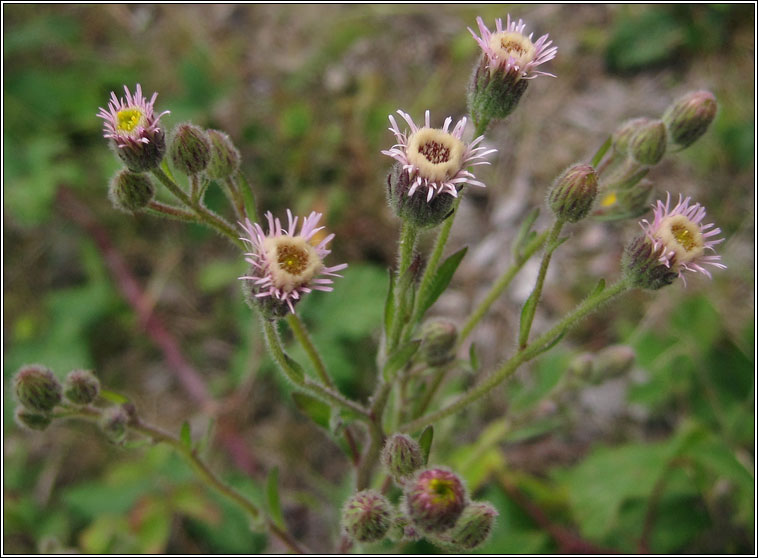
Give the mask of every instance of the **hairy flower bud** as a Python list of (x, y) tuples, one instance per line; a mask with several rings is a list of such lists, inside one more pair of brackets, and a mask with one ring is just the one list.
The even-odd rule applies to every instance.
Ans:
[(176, 169), (186, 175), (195, 175), (205, 170), (209, 163), (211, 156), (211, 145), (204, 131), (195, 125), (185, 123), (177, 126), (173, 133), (169, 149), (172, 162)]
[(420, 334), (422, 339), (422, 343), (420, 347), (420, 356), (429, 366), (441, 366), (451, 361), (455, 356), (455, 347), (458, 335), (456, 326), (453, 322), (443, 319), (432, 319), (423, 324)]
[(29, 410), (43, 413), (47, 413), (61, 402), (61, 385), (51, 370), (41, 365), (26, 365), (19, 370), (14, 379), (14, 387), (18, 401)]
[(453, 473), (444, 469), (435, 468), (421, 471), (407, 486), (405, 494), (405, 511), (417, 527), (424, 531), (432, 533), (445, 531), (454, 525), (467, 503), (466, 491), (459, 477)]
[(75, 370), (69, 373), (64, 383), (64, 389), (63, 394), (70, 402), (80, 405), (87, 405), (96, 400), (100, 390), (100, 383), (90, 370)]
[(411, 178), (409, 171), (400, 164), (396, 162), (388, 176), (388, 202), (397, 216), (402, 219), (410, 222), (419, 227), (433, 227), (439, 224), (452, 214), (455, 197), (450, 193), (442, 192), (429, 199), (424, 195), (417, 194), (413, 195), (409, 194), (414, 182)]
[(651, 290), (657, 290), (672, 283), (678, 274), (668, 266), (660, 261), (663, 250), (662, 246), (655, 249), (651, 240), (644, 236), (639, 236), (626, 246), (622, 260), (623, 273), (633, 286)]
[(32, 411), (24, 407), (21, 406), (16, 408), (15, 413), (15, 420), (20, 426), (35, 430), (45, 430), (50, 424), (52, 419), (49, 414)]
[(482, 55), (479, 62), (474, 68), (469, 84), (467, 97), (469, 112), (476, 122), (488, 122), (494, 119), (504, 119), (514, 111), (527, 88), (530, 80), (522, 79), (518, 72), (508, 71), (500, 67), (493, 70), (489, 67), (489, 63), (486, 55)]
[(629, 153), (636, 161), (643, 165), (652, 166), (660, 162), (666, 152), (667, 140), (666, 125), (660, 120), (653, 120), (640, 126), (632, 137), (629, 142)]
[(711, 92), (703, 90), (689, 93), (679, 98), (666, 109), (662, 118), (668, 130), (670, 143), (682, 149), (691, 145), (704, 134), (715, 117), (717, 110), (717, 103), (715, 97)]
[(591, 353), (582, 353), (572, 358), (568, 366), (568, 373), (572, 379), (574, 378), (585, 381), (592, 377), (594, 366), (594, 355)]
[(121, 444), (125, 439), (130, 418), (128, 410), (122, 405), (109, 407), (103, 411), (100, 421), (100, 427), (112, 443), (117, 444)]
[(392, 506), (385, 497), (375, 490), (363, 490), (350, 497), (345, 504), (342, 511), (342, 526), (351, 538), (361, 542), (372, 542), (380, 540), (385, 537), (392, 524), (393, 512)]
[(612, 134), (612, 144), (615, 151), (622, 154), (627, 154), (629, 151), (629, 145), (631, 140), (641, 128), (654, 121), (652, 119), (644, 117), (639, 117), (628, 120), (622, 123)]
[(147, 206), (153, 198), (155, 194), (155, 188), (151, 179), (147, 174), (134, 172), (127, 169), (122, 169), (115, 175), (111, 181), (109, 189), (109, 197), (111, 201), (116, 208), (129, 212), (135, 212), (140, 210)]
[[(400, 511), (397, 511), (394, 518), (390, 529), (387, 536), (394, 542), (403, 542), (416, 541), (421, 539), (421, 534), (412, 522), (408, 516)], [(400, 504), (401, 509), (405, 507), (404, 503)]]
[(210, 159), (206, 171), (208, 177), (215, 180), (224, 179), (235, 174), (239, 168), (240, 162), (240, 153), (234, 145), (228, 135), (218, 130), (209, 129), (205, 132), (211, 146)]
[(498, 515), (497, 511), (492, 505), (487, 502), (472, 502), (466, 507), (454, 526), (449, 532), (445, 534), (445, 540), (452, 546), (459, 549), (468, 550), (472, 550), (482, 545), (488, 538), (491, 533), (495, 519)]
[(411, 475), (418, 469), (424, 465), (424, 459), (419, 444), (407, 435), (396, 433), (389, 437), (384, 446), (381, 456), (381, 462), (394, 477), (402, 479)]
[(574, 223), (579, 221), (588, 215), (597, 194), (598, 184), (598, 177), (596, 171), (591, 165), (583, 164), (577, 164), (570, 167), (557, 179), (548, 194), (548, 204), (558, 219)]

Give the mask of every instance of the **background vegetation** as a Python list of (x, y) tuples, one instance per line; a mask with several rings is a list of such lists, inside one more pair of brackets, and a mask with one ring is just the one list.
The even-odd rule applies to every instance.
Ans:
[[(333, 261), (351, 263), (333, 295), (314, 294), (300, 307), (342, 389), (359, 397), (369, 393), (388, 266), (392, 265), (398, 224), (384, 204), (384, 178), (391, 161), (379, 153), (392, 143), (386, 116), (399, 107), (417, 116), (430, 107), (434, 120), (465, 114), (465, 88), (478, 48), (466, 29), (480, 14), (489, 24), (508, 13), (524, 19), (537, 36), (548, 32), (560, 51), (548, 69), (560, 77), (537, 79), (509, 122), (493, 127), (488, 142), (500, 150), (497, 164), (483, 172), (488, 189), (469, 193), (455, 224), (451, 247), (472, 246), (450, 290), (436, 305), (434, 313), (461, 321), (507, 262), (509, 245), (525, 212), (542, 202), (548, 184), (566, 165), (588, 158), (622, 119), (659, 115), (675, 97), (691, 89), (711, 89), (721, 108), (708, 134), (689, 150), (668, 158), (650, 174), (659, 193), (682, 192), (703, 203), (728, 240), (720, 250), (729, 269), (708, 281), (699, 277), (652, 295), (636, 292), (586, 321), (576, 333), (472, 411), (439, 424), (431, 460), (464, 472), (470, 491), (494, 503), (502, 513), (486, 553), (532, 553), (611, 549), (623, 552), (745, 553), (754, 550), (754, 5), (338, 6), (4, 5), (3, 367), (4, 381), (4, 550), (10, 554), (71, 548), (93, 553), (250, 553), (284, 550), (264, 535), (251, 532), (242, 513), (202, 488), (190, 470), (164, 447), (114, 448), (88, 424), (55, 425), (43, 434), (21, 431), (13, 422), (9, 379), (22, 363), (44, 362), (62, 377), (73, 368), (93, 368), (106, 386), (127, 395), (148, 419), (176, 432), (188, 417), (196, 439), (211, 430), (209, 459), (227, 480), (256, 497), (268, 471), (278, 465), (286, 523), (296, 537), (315, 550), (333, 551), (338, 543), (338, 508), (352, 488), (349, 463), (331, 437), (299, 412), (263, 351), (255, 320), (242, 300), (237, 280), (245, 266), (237, 250), (205, 229), (116, 212), (106, 198), (107, 181), (119, 165), (104, 143), (96, 109), (125, 84), (159, 92), (158, 110), (171, 110), (167, 126), (187, 120), (228, 131), (243, 153), (244, 169), (262, 205), (274, 212), (322, 210), (335, 234)], [(587, 293), (598, 276), (616, 277), (622, 247), (638, 226), (629, 222), (583, 224), (556, 257), (535, 328), (543, 328)], [(559, 398), (549, 394), (574, 355), (614, 343), (630, 344), (639, 356), (631, 373)], [(486, 371), (512, 346), (521, 303), (537, 270), (528, 268), (473, 336)], [(199, 373), (214, 400), (186, 391), (181, 366)], [(473, 373), (460, 371), (447, 389), (473, 382)], [(526, 430), (517, 421), (532, 402), (537, 405)], [(404, 552), (435, 551), (431, 546), (409, 545)], [(209, 203), (221, 207), (221, 192), (209, 192)]]

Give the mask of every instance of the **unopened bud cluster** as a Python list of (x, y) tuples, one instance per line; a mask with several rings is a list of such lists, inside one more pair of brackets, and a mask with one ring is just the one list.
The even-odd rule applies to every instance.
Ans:
[(713, 94), (707, 91), (695, 91), (684, 95), (672, 103), (659, 119), (643, 117), (630, 119), (621, 124), (611, 136), (612, 153), (600, 185), (600, 200), (593, 215), (602, 219), (620, 219), (635, 218), (647, 211), (653, 184), (645, 178), (649, 169), (659, 163), (671, 148), (681, 150), (691, 145), (706, 132), (717, 112), (717, 103)]

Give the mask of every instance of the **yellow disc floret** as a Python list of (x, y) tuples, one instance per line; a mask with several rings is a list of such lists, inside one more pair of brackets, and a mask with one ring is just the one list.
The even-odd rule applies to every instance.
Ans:
[(306, 284), (322, 270), (323, 264), (314, 247), (302, 237), (279, 236), (267, 238), (262, 242), (274, 286), (286, 292)]
[(490, 38), (489, 45), (492, 50), (501, 60), (507, 61), (512, 57), (515, 64), (520, 68), (534, 59), (536, 50), (530, 39), (521, 33), (504, 31), (492, 34)]
[(119, 130), (127, 132), (131, 132), (143, 121), (144, 117), (143, 112), (136, 108), (132, 107), (118, 111), (117, 116), (118, 121), (117, 128)]
[(407, 156), (408, 162), (417, 167), (421, 175), (431, 181), (444, 181), (455, 175), (461, 168), (465, 147), (462, 141), (450, 134), (441, 130), (424, 127), (420, 129), (408, 138)]
[(680, 263), (687, 263), (697, 258), (703, 254), (705, 243), (699, 226), (683, 215), (679, 214), (667, 217), (663, 219), (657, 232), (658, 238), (665, 244), (667, 252), (673, 251), (675, 254), (675, 262)]

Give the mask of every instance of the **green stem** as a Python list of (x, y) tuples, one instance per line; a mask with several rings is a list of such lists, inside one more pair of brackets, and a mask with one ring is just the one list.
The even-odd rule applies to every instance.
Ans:
[(411, 309), (406, 308), (408, 288), (412, 288), (413, 279), (408, 275), (412, 260), (417, 238), (418, 227), (404, 220), (401, 230), (397, 276), (397, 283), (395, 289), (394, 314), (388, 338), (387, 356), (392, 355), (397, 347), (401, 333), (407, 317)]
[(371, 474), (378, 460), (384, 441), (384, 433), (382, 425), (382, 418), (393, 384), (389, 382), (384, 381), (380, 378), (376, 391), (372, 397), (372, 400), (368, 415), (370, 419), (368, 423), (369, 431), (369, 440), (357, 472), (356, 481), (356, 486), (357, 490), (362, 490), (368, 487), (370, 483)]
[(528, 343), (528, 339), (535, 313), (540, 300), (545, 278), (552, 254), (556, 247), (556, 242), (563, 226), (565, 222), (561, 219), (556, 219), (546, 241), (543, 255), (538, 275), (534, 289), (524, 304), (521, 318), (519, 338), (519, 348), (525, 348)]
[(313, 395), (326, 402), (351, 412), (366, 420), (370, 419), (369, 413), (363, 407), (330, 388), (316, 382), (294, 370), (282, 347), (280, 338), (273, 322), (263, 317), (261, 319), (268, 348), (273, 358), (287, 378), (299, 388)]
[(502, 274), (492, 287), (486, 296), (470, 316), (461, 330), (456, 346), (460, 347), (489, 309), (494, 302), (502, 293), (507, 287), (526, 262), (543, 246), (548, 235), (548, 231), (544, 231), (528, 243), (519, 259)]
[(434, 370), (434, 376), (430, 385), (424, 394), (423, 398), (420, 403), (414, 411), (413, 416), (414, 419), (422, 415), (426, 411), (443, 381), (449, 369), (449, 366), (444, 366), (438, 367)]
[(309, 334), (305, 325), (297, 314), (292, 313), (287, 316), (287, 322), (296, 338), (303, 348), (311, 361), (319, 377), (324, 384), (329, 387), (334, 387), (334, 383), (329, 374), (322, 358), (314, 344)]
[(149, 203), (146, 209), (149, 214), (159, 217), (167, 217), (186, 222), (195, 223), (195, 224), (204, 222), (193, 213), (187, 211), (180, 207), (153, 200), (149, 202)]
[(245, 214), (255, 222), (260, 223), (260, 216), (258, 212), (256, 201), (254, 193), (245, 176), (240, 170), (232, 180), (236, 188), (236, 190), (242, 199), (243, 205), (246, 209)]
[[(188, 462), (205, 484), (244, 509), (253, 520), (259, 520), (262, 514), (260, 509), (249, 499), (232, 487), (222, 482), (209, 467), (197, 454), (196, 450), (188, 446), (178, 438), (159, 428), (144, 422), (140, 418), (135, 416), (128, 422), (128, 427), (132, 430), (152, 439), (158, 443), (164, 443), (170, 446)], [(288, 533), (277, 526), (268, 518), (264, 518), (267, 528), (292, 551), (299, 554), (304, 554), (308, 551), (302, 547)], [(102, 415), (102, 411), (94, 407), (79, 407), (61, 416), (67, 418), (82, 418), (90, 420), (98, 420)]]
[(203, 223), (215, 229), (222, 234), (226, 236), (236, 245), (244, 250), (246, 249), (244, 242), (239, 238), (239, 234), (234, 227), (225, 220), (213, 212), (202, 205), (199, 201), (195, 202), (160, 168), (156, 168), (151, 171), (155, 177), (168, 188), (171, 193), (187, 206), (191, 208)]
[(540, 336), (528, 346), (520, 350), (497, 370), (455, 401), (440, 410), (417, 419), (400, 427), (400, 431), (413, 432), (419, 430), (425, 426), (450, 415), (462, 409), (482, 397), (512, 374), (519, 366), (543, 352), (548, 344), (572, 328), (581, 320), (618, 295), (631, 288), (626, 281), (622, 279), (598, 293), (585, 299), (581, 304), (548, 331)]

